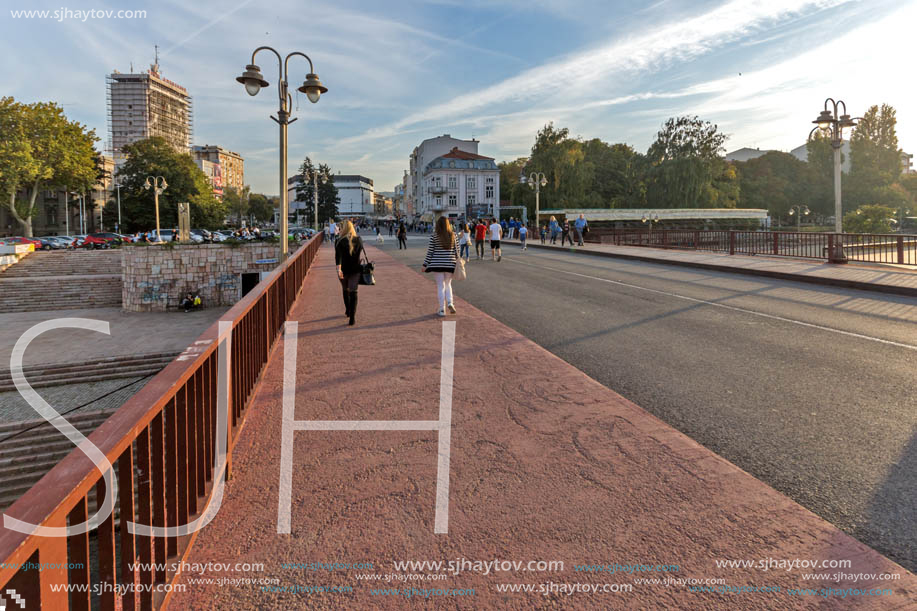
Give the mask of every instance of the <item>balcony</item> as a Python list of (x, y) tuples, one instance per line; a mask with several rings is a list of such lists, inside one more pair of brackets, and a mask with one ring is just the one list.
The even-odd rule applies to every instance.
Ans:
[(447, 188), (443, 186), (439, 185), (428, 187), (428, 192), (435, 195), (439, 195), (447, 193)]

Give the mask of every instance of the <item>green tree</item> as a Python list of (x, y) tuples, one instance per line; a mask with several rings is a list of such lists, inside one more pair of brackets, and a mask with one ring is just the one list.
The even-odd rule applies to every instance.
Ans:
[[(116, 173), (120, 186), (123, 231), (149, 230), (155, 227), (154, 194), (144, 186), (149, 176), (162, 176), (169, 185), (159, 197), (160, 226), (164, 229), (177, 226), (177, 203), (189, 201), (192, 227), (209, 228), (223, 227), (228, 208), (225, 196), (222, 202), (215, 197), (210, 181), (194, 162), (190, 154), (177, 152), (160, 136), (134, 142), (124, 147), (123, 152), (127, 154), (127, 159)], [(110, 200), (104, 210), (107, 225), (114, 223), (117, 218), (116, 202)]]
[(773, 218), (785, 220), (791, 207), (797, 205), (807, 205), (814, 212), (813, 188), (814, 172), (810, 165), (787, 153), (776, 151), (771, 151), (759, 157), (737, 164), (738, 168), (740, 189), (740, 207), (766, 209)]
[(583, 207), (590, 208), (626, 208), (643, 207), (645, 203), (645, 186), (643, 182), (643, 157), (627, 144), (619, 143), (610, 145), (597, 138), (584, 142), (585, 160), (591, 167), (591, 183), (587, 190), (586, 200)]
[(738, 195), (736, 175), (730, 164), (723, 161), (719, 156), (728, 137), (719, 132), (716, 125), (702, 120), (697, 117), (682, 116), (668, 119), (647, 152), (648, 166), (646, 176), (648, 205), (660, 208), (699, 208), (734, 205)]
[[(37, 193), (50, 188), (74, 188), (86, 192), (95, 182), (96, 172), (94, 143), (98, 140), (93, 129), (89, 130), (82, 124), (68, 120), (59, 106), (53, 103), (38, 102), (28, 105), (17, 103), (10, 97), (0, 98), (0, 186), (1, 202), (21, 226), (24, 236), (32, 236), (32, 218), (36, 212)], [(18, 198), (20, 191), (24, 194), (22, 198)]]
[(845, 208), (852, 209), (863, 204), (879, 204), (893, 206), (897, 205), (899, 199), (894, 191), (889, 189), (897, 180), (901, 173), (900, 153), (896, 131), (896, 111), (892, 106), (884, 105), (870, 107), (851, 134), (850, 142), (851, 166), (849, 177), (845, 186)]
[(267, 222), (273, 217), (276, 203), (273, 199), (259, 193), (253, 193), (249, 195), (248, 212), (257, 222)]
[(223, 197), (223, 201), (228, 213), (234, 221), (237, 227), (241, 227), (247, 225), (250, 203), (250, 186), (245, 185), (241, 191), (231, 186), (224, 187)]
[(895, 218), (896, 210), (887, 206), (875, 205), (865, 205), (843, 216), (843, 230), (848, 233), (862, 233), (883, 234), (890, 233)]
[[(318, 186), (318, 219), (320, 225), (339, 215), (338, 205), (340, 201), (337, 188), (334, 184), (331, 168), (325, 164), (314, 165), (311, 159), (307, 156), (299, 168), (298, 181), (296, 185), (296, 200), (307, 204), (304, 210), (307, 224), (314, 225), (314, 183), (313, 176), (317, 173), (319, 177)], [(322, 183), (320, 176), (329, 177), (326, 182)]]

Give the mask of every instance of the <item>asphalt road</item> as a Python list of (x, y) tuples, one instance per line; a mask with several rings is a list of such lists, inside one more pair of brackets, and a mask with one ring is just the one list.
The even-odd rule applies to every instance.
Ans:
[[(466, 281), (454, 283), (456, 294), (865, 543), (912, 571), (917, 571), (917, 305), (916, 299), (700, 270), (531, 249), (524, 252), (510, 244), (501, 262), (471, 260)], [(396, 241), (387, 237), (382, 249), (419, 271), (428, 236), (410, 236), (408, 250), (398, 250)], [(461, 342), (476, 342), (474, 329), (457, 329)]]

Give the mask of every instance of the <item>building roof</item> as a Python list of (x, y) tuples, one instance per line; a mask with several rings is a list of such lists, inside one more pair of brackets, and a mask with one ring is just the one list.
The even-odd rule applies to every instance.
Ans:
[(436, 158), (428, 164), (424, 170), (424, 174), (432, 170), (441, 169), (463, 169), (498, 170), (495, 162), (493, 158), (479, 155), (459, 150), (457, 147), (453, 147), (450, 152)]
[(756, 148), (743, 147), (734, 151), (729, 152), (723, 157), (728, 161), (738, 161), (742, 162), (762, 156), (771, 151), (767, 149), (763, 150)]

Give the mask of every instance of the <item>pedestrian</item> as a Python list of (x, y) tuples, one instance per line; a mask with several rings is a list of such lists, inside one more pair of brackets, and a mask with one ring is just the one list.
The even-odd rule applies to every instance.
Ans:
[(389, 236), (392, 237), (394, 233), (394, 222), (390, 222), (388, 225), (389, 232)]
[(178, 231), (177, 228), (173, 228), (172, 233), (172, 237), (171, 241), (173, 242), (177, 242), (179, 237)]
[(565, 220), (561, 229), (561, 246), (563, 247), (565, 243), (565, 240), (569, 239), (571, 246), (573, 245), (573, 241), (570, 235), (571, 230), (569, 221)]
[(507, 223), (506, 231), (506, 235), (507, 239), (513, 239), (515, 232), (515, 222), (514, 217), (510, 217)]
[(399, 245), (399, 249), (407, 249), (406, 241), (407, 233), (407, 229), (403, 221), (398, 226), (397, 236)]
[(193, 306), (194, 302), (194, 298), (193, 293), (189, 292), (182, 301), (180, 305), (184, 310), (185, 314), (189, 312)]
[(501, 240), (503, 233), (502, 225), (494, 218), (492, 223), (489, 228), (490, 232), (490, 241), (491, 245), (492, 259), (499, 262), (502, 258), (501, 244)]
[(453, 297), (451, 283), (458, 262), (457, 243), (455, 235), (447, 217), (442, 215), (436, 222), (435, 229), (430, 239), (427, 253), (422, 266), (423, 273), (433, 273), (437, 285), (438, 307), (437, 316), (446, 316), (446, 307), (452, 313), (456, 312), (453, 302)]
[(541, 228), (540, 232), (541, 244), (545, 245), (546, 241), (547, 233), (548, 230), (547, 225), (543, 225)]
[(526, 241), (528, 232), (527, 228), (525, 224), (521, 224), (519, 231), (519, 238), (521, 245), (523, 251), (527, 249)]
[(464, 258), (467, 262), (470, 258), (469, 252), (470, 248), (470, 232), (469, 227), (465, 224), (461, 224), (458, 232), (459, 256)]
[(506, 220), (505, 219), (501, 221), (500, 220), (500, 224), (502, 229), (502, 236), (506, 236), (508, 231), (508, 224)]
[(329, 224), (329, 228), (328, 228), (330, 240), (332, 245), (336, 245), (337, 235), (337, 225), (334, 220), (335, 219), (330, 219)]
[(551, 236), (551, 244), (556, 244), (556, 240), (559, 230), (559, 226), (557, 221), (555, 217), (551, 215), (549, 223), (549, 228)]
[(578, 244), (580, 246), (584, 246), (583, 237), (587, 226), (587, 222), (585, 218), (584, 214), (580, 214), (574, 223), (575, 227)]
[(484, 256), (484, 247), (487, 231), (487, 227), (484, 223), (483, 219), (478, 219), (477, 223), (475, 226), (474, 231), (476, 254), (478, 260), (483, 260)]
[(353, 223), (349, 221), (343, 221), (340, 236), (335, 243), (335, 259), (338, 277), (341, 283), (343, 299), (345, 306), (345, 314), (349, 319), (348, 324), (351, 326), (355, 324), (355, 314), (357, 306), (357, 294), (359, 279), (362, 272), (360, 257), (363, 247), (362, 240), (356, 233)]

